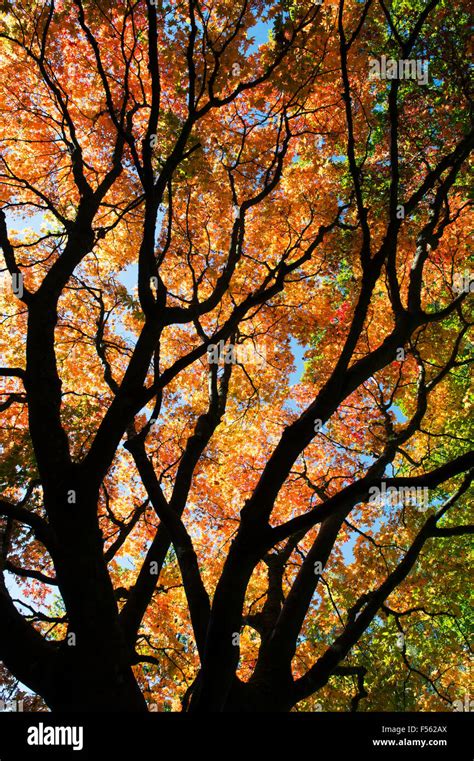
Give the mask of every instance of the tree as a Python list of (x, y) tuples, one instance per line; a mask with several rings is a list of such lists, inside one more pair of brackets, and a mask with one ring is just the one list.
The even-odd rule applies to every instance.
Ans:
[[(0, 651), (9, 690), (19, 682), (51, 709), (212, 711), (410, 709), (448, 710), (467, 690), (467, 608), (464, 597), (473, 457), (470, 448), (467, 159), (473, 143), (467, 83), (467, 3), (454, 10), (446, 0), (336, 3), (210, 2), (74, 0), (70, 2), (2, 2), (1, 167), (0, 242), (5, 263), (2, 294), (3, 340)], [(292, 385), (293, 353), (298, 343), (305, 353), (305, 375)]]

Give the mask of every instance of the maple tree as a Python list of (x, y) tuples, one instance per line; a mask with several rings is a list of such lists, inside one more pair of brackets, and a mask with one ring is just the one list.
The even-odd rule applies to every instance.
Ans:
[[(469, 691), (468, 607), (465, 593), (469, 545), (469, 493), (472, 480), (468, 244), (468, 157), (473, 144), (468, 83), (467, 4), (443, 0), (310, 2), (138, 0), (27, 1), (1, 3), (0, 243), (3, 254), (2, 311), (0, 642), (4, 694), (22, 696), (31, 708), (147, 711), (448, 710)], [(369, 61), (384, 56), (429, 66), (427, 79), (369, 77)], [(294, 354), (298, 345), (306, 363), (301, 379), (294, 381)]]

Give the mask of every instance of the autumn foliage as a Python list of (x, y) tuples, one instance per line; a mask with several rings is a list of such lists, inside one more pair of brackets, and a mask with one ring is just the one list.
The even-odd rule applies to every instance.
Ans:
[[(468, 160), (473, 143), (467, 45), (468, 3), (444, 0), (278, 1), (26, 0), (0, 3), (0, 147), (1, 345), (0, 656), (5, 694), (20, 696), (33, 709), (239, 711), (450, 710), (469, 693), (469, 627), (467, 594), (471, 480), (470, 306)], [(429, 79), (369, 77), (371, 59), (423, 60)]]

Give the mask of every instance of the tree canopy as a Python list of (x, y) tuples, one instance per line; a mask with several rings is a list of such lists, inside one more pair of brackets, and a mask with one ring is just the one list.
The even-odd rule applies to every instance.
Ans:
[(1, 340), (0, 656), (5, 694), (21, 696), (30, 708), (146, 711), (451, 710), (469, 691), (469, 612), (467, 595), (472, 467), (470, 356), (469, 157), (473, 142), (468, 46), (468, 3), (443, 0), (277, 0), (49, 0), (0, 3), (0, 154)]

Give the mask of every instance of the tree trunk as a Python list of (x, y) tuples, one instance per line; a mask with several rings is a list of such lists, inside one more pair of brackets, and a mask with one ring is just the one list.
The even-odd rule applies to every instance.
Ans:
[(96, 657), (87, 658), (85, 653), (78, 653), (73, 656), (61, 658), (60, 666), (64, 667), (64, 671), (57, 674), (51, 694), (46, 697), (46, 701), (51, 711), (68, 712), (147, 712), (147, 705), (130, 666), (117, 667), (111, 670), (107, 668), (98, 668), (98, 662)]
[(60, 591), (68, 617), (68, 632), (59, 646), (56, 671), (52, 680), (52, 688), (44, 698), (52, 710), (81, 711), (147, 711), (146, 702), (135, 679), (131, 665), (134, 659), (134, 650), (127, 646), (119, 618), (117, 603), (104, 556), (103, 537), (98, 527), (97, 514), (97, 495), (89, 494), (87, 488), (77, 477), (73, 484), (77, 499), (72, 505), (56, 505), (51, 511), (56, 537), (56, 544), (53, 557)]

